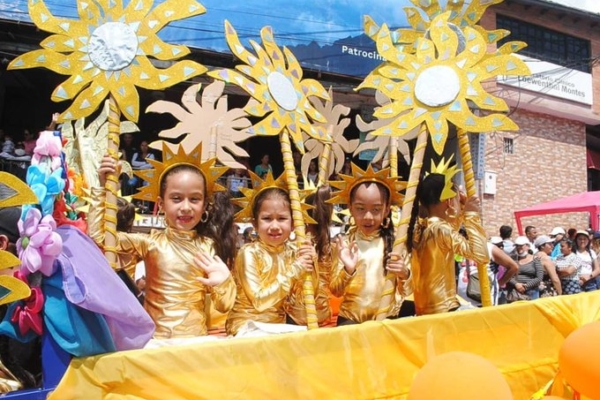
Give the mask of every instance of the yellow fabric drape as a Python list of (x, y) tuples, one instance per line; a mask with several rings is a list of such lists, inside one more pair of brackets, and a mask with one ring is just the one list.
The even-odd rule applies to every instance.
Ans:
[(509, 383), (515, 400), (527, 400), (556, 375), (559, 350), (566, 336), (583, 324), (600, 319), (600, 291), (475, 310), (424, 316), (393, 321), (371, 322), (357, 325), (261, 338), (234, 339), (181, 347), (122, 352), (73, 360), (51, 399), (228, 399), (278, 398), (283, 399), (405, 399), (414, 376), (430, 357), (450, 351), (465, 351), (483, 356), (499, 368)]

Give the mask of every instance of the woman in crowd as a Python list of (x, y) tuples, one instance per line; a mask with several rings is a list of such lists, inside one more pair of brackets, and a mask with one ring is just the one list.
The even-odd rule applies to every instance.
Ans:
[(591, 249), (591, 245), (588, 231), (582, 230), (578, 230), (575, 236), (574, 252), (581, 262), (581, 268), (579, 274), (579, 279), (582, 290), (586, 292), (593, 291), (598, 289), (596, 278), (600, 275), (600, 266), (598, 257), (595, 251)]
[(544, 270), (540, 261), (538, 258), (534, 258), (530, 250), (530, 243), (528, 237), (524, 236), (519, 236), (515, 241), (515, 245), (517, 253), (519, 268), (517, 275), (510, 279), (508, 283), (509, 289), (507, 296), (508, 303), (518, 300), (533, 300), (538, 299), (540, 294), (539, 290), (539, 286), (543, 278)]

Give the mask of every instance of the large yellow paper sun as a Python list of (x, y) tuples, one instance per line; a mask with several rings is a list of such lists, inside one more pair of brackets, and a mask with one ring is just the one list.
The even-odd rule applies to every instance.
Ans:
[(300, 152), (304, 151), (302, 132), (321, 141), (332, 141), (322, 127), (312, 125), (311, 121), (326, 123), (325, 118), (313, 105), (309, 100), (310, 95), (329, 100), (327, 92), (318, 81), (311, 79), (302, 79), (303, 73), (301, 66), (291, 51), (284, 47), (282, 52), (274, 40), (272, 29), (268, 27), (261, 28), (261, 37), (264, 48), (254, 41), (249, 41), (256, 52), (256, 56), (244, 48), (240, 42), (235, 30), (229, 22), (225, 20), (225, 31), (227, 43), (234, 55), (247, 65), (237, 65), (236, 70), (222, 69), (209, 72), (211, 77), (239, 86), (260, 104), (249, 104), (243, 109), (250, 115), (265, 118), (246, 131), (250, 134), (263, 135), (278, 135), (286, 128)]
[[(417, 39), (425, 35), (434, 19), (439, 15), (445, 12), (451, 12), (448, 21), (450, 25), (457, 33), (468, 26), (478, 30), (488, 43), (495, 43), (508, 35), (509, 31), (500, 29), (491, 31), (486, 30), (480, 26), (476, 25), (488, 7), (502, 2), (504, 0), (447, 0), (445, 5), (440, 4), (440, 0), (410, 0), (416, 7), (405, 7), (404, 10), (412, 29), (399, 29), (391, 33), (394, 42), (402, 51), (414, 52)], [(380, 27), (371, 17), (365, 15), (364, 22), (365, 33), (375, 41)]]
[(496, 114), (480, 117), (470, 111), (470, 103), (482, 110), (502, 112), (509, 110), (505, 101), (486, 92), (482, 85), (483, 81), (501, 75), (523, 75), (530, 72), (522, 60), (511, 54), (486, 54), (486, 42), (478, 31), (470, 27), (464, 28), (465, 46), (461, 52), (458, 46), (458, 36), (448, 23), (451, 12), (446, 12), (433, 20), (429, 30), (430, 40), (424, 37), (418, 38), (415, 54), (406, 53), (396, 48), (385, 23), (378, 34), (377, 47), (386, 62), (371, 73), (359, 87), (377, 89), (390, 98), (391, 102), (377, 109), (374, 116), (380, 119), (394, 119), (391, 123), (372, 132), (375, 135), (403, 136), (420, 124), (426, 123), (434, 149), (438, 154), (442, 153), (448, 134), (448, 121), (468, 132), (482, 132), (494, 130), (517, 130), (517, 125), (504, 114)]
[(192, 61), (183, 61), (165, 69), (156, 69), (147, 57), (168, 61), (178, 59), (188, 54), (190, 50), (185, 46), (169, 45), (158, 38), (157, 32), (170, 22), (205, 13), (205, 8), (194, 0), (167, 0), (152, 9), (153, 1), (130, 0), (124, 9), (122, 0), (77, 0), (79, 20), (54, 17), (42, 0), (28, 0), (29, 12), (33, 22), (41, 29), (53, 33), (41, 43), (43, 49), (30, 52), (18, 57), (10, 63), (9, 69), (19, 69), (43, 67), (70, 77), (53, 91), (52, 100), (58, 102), (75, 98), (72, 104), (60, 117), (61, 121), (79, 119), (93, 113), (109, 94), (114, 96), (120, 109), (127, 119), (137, 121), (139, 114), (139, 99), (136, 86), (152, 90), (163, 89), (205, 72), (206, 68)]

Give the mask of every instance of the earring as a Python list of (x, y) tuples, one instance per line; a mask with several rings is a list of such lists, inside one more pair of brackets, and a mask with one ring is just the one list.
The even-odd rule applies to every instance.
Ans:
[(390, 222), (390, 218), (388, 217), (386, 217), (383, 222), (381, 226), (385, 229), (389, 228)]
[(295, 241), (296, 237), (296, 233), (293, 231), (292, 231), (289, 236), (289, 240), (291, 241)]
[(203, 223), (205, 223), (207, 222), (209, 218), (209, 214), (207, 210), (205, 210), (202, 215), (201, 219), (199, 220)]
[(159, 206), (158, 212), (157, 212), (155, 221), (153, 221), (153, 225), (157, 224), (155, 225), (165, 228), (167, 225), (164, 212), (162, 208), (162, 206)]

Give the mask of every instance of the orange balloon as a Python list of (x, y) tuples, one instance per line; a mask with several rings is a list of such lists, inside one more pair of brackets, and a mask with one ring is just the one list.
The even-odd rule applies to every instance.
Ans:
[(574, 331), (566, 338), (559, 352), (559, 367), (563, 374), (564, 378), (576, 391), (585, 396), (594, 399), (600, 399), (600, 385), (597, 384), (600, 380), (600, 347), (597, 340), (600, 336), (600, 321), (587, 324)]
[(464, 352), (449, 352), (432, 358), (417, 374), (409, 390), (408, 400), (426, 400), (433, 399), (456, 400), (479, 400), (484, 398), (488, 400), (512, 400), (513, 398), (510, 388), (503, 376), (493, 364), (481, 356)]

